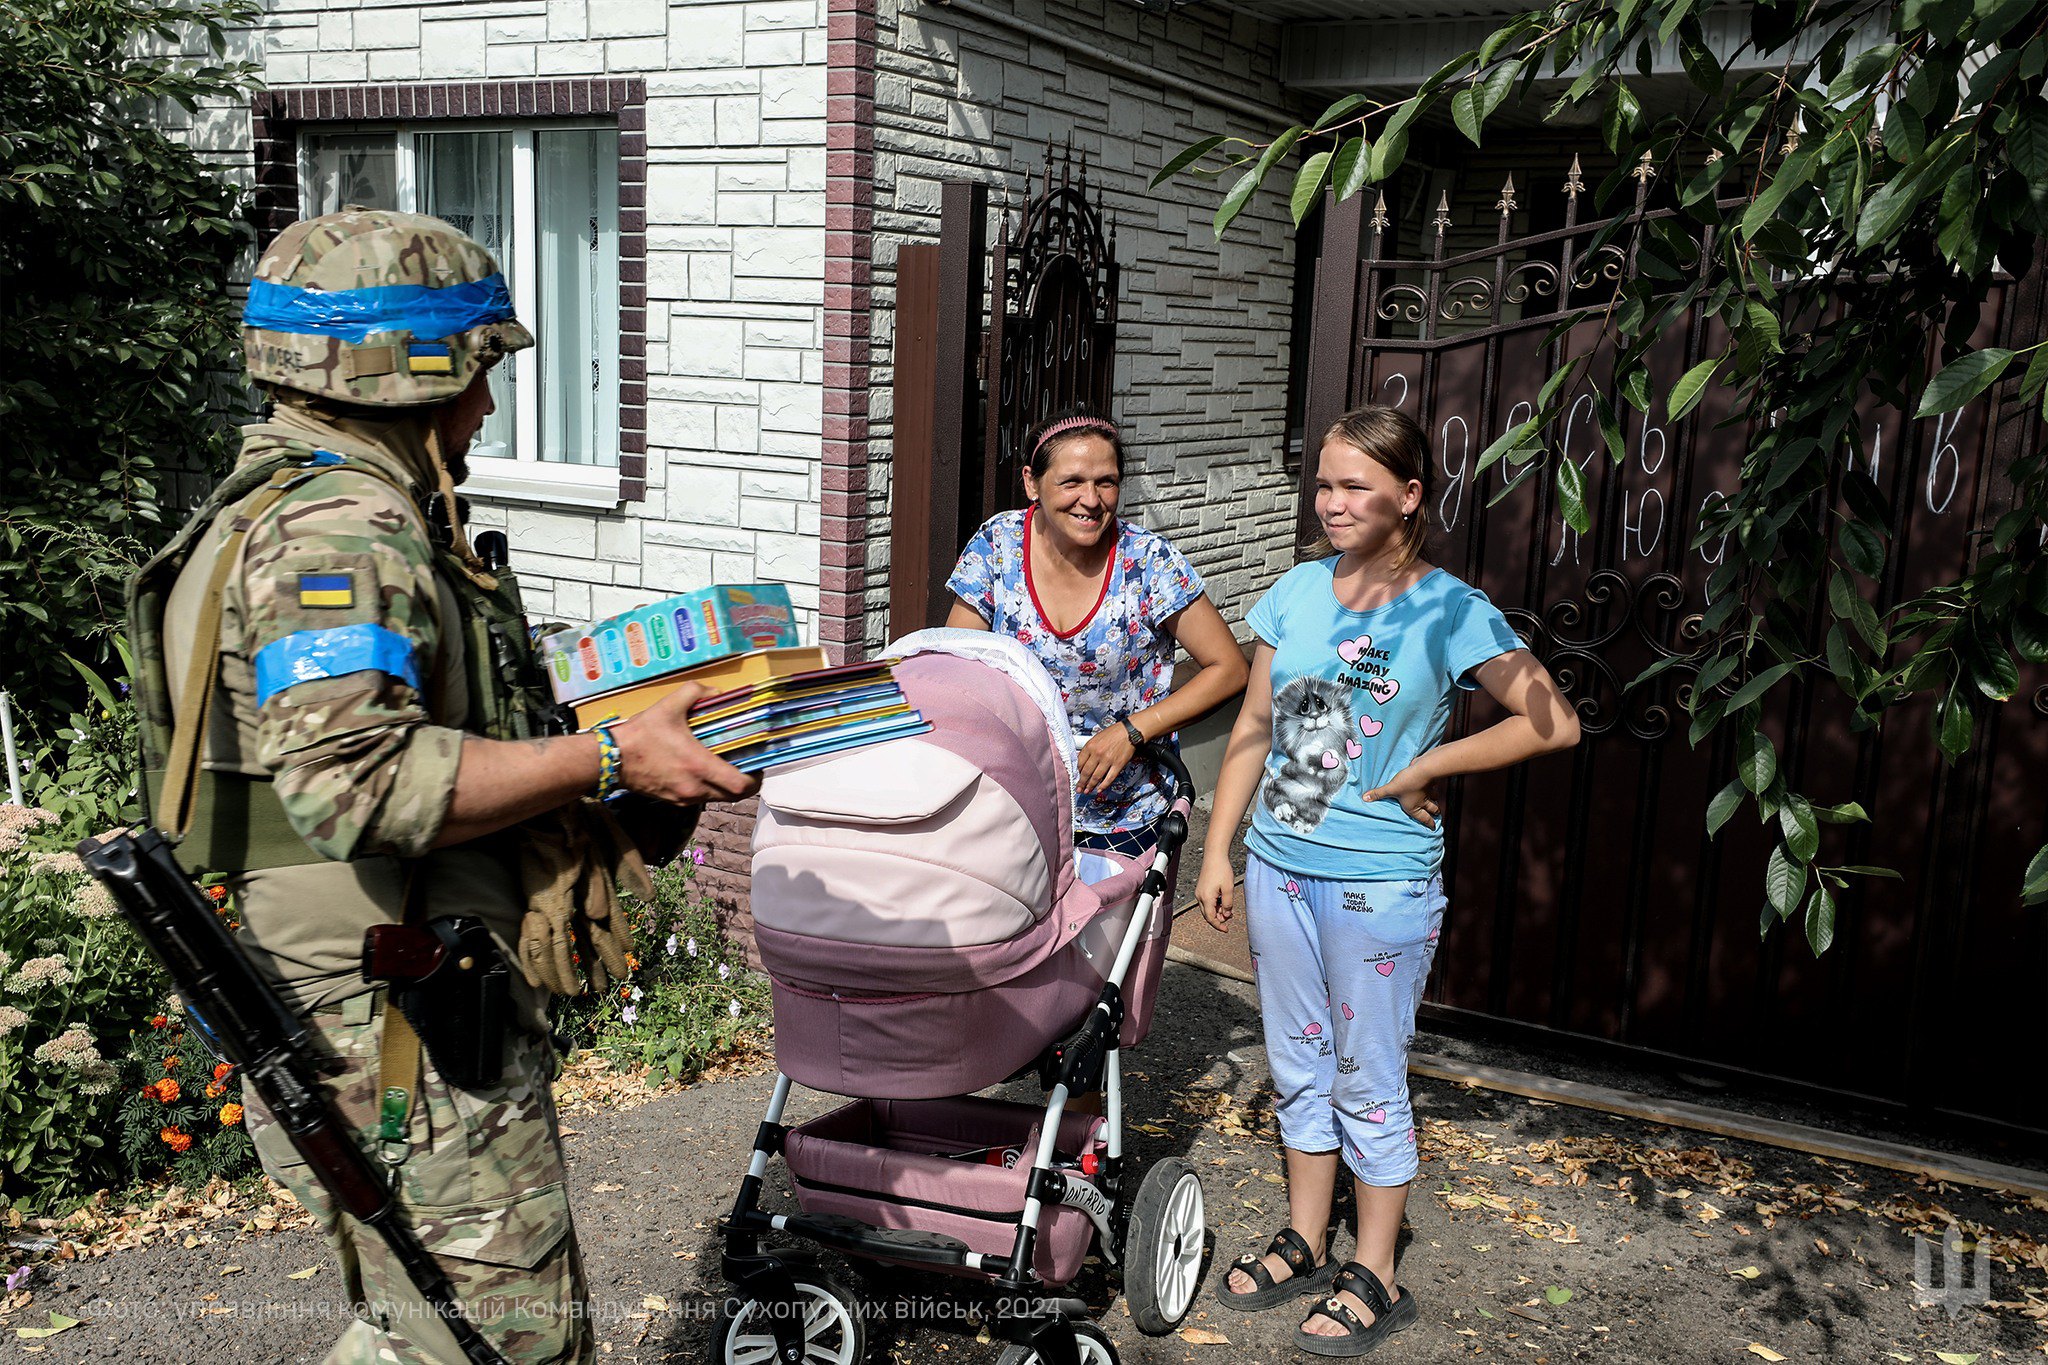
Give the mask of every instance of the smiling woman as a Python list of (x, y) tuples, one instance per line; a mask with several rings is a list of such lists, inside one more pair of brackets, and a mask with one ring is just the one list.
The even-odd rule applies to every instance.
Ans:
[[(1153, 845), (1150, 831), (1167, 806), (1150, 773), (1129, 764), (1136, 745), (1174, 732), (1243, 690), (1248, 673), (1241, 652), (1190, 562), (1164, 538), (1118, 517), (1123, 441), (1114, 423), (1083, 406), (1057, 413), (1032, 433), (1023, 481), (1030, 507), (998, 514), (982, 526), (965, 549), (947, 585), (957, 599), (946, 624), (1009, 634), (1029, 647), (1059, 685), (1080, 749), (1076, 845), (1135, 853)], [(1169, 689), (1177, 644), (1186, 648), (1201, 670), (1176, 692)]]

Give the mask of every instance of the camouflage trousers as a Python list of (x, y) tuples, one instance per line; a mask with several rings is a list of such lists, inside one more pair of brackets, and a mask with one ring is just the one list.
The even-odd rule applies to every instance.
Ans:
[[(491, 1090), (459, 1091), (444, 1083), (427, 1057), (414, 1099), (410, 1153), (399, 1169), (400, 1202), (424, 1248), (438, 1261), (478, 1328), (502, 1356), (518, 1365), (591, 1361), (594, 1349), (584, 1276), (567, 1200), (564, 1159), (551, 1092), (552, 1048), (546, 1040), (515, 1032), (507, 1043), (503, 1081)], [(337, 1210), (267, 1111), (251, 1094), (245, 1118), (265, 1170), (311, 1210), (325, 1229), (342, 1271), (345, 1300), (357, 1316), (325, 1358), (325, 1365), (464, 1365), (464, 1358), (443, 1320), (421, 1299), (378, 1233)], [(362, 995), (314, 1019), (346, 1069), (329, 1080), (342, 1115), (374, 1152), (382, 1013), (370, 1017), (372, 996)]]

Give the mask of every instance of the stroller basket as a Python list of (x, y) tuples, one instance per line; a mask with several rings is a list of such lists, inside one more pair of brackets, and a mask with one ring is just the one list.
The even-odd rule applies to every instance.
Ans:
[[(850, 1217), (872, 1228), (926, 1231), (957, 1239), (966, 1250), (997, 1258), (1011, 1253), (1024, 1206), (1030, 1165), (1041, 1131), (1044, 1107), (973, 1097), (926, 1101), (858, 1100), (789, 1131), (785, 1151), (800, 1208), (808, 1215)], [(1079, 1273), (1094, 1231), (1089, 1216), (1076, 1207), (1049, 1208), (1039, 1225), (1032, 1266), (1047, 1285), (1065, 1285)], [(1061, 1117), (1054, 1165), (1079, 1168), (1085, 1154), (1094, 1166), (1106, 1156), (1102, 1119), (1084, 1113)]]

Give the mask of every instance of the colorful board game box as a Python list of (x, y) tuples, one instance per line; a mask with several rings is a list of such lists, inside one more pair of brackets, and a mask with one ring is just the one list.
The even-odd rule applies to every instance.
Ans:
[(721, 658), (752, 650), (792, 647), (799, 643), (787, 588), (778, 584), (719, 585), (651, 603), (596, 622), (587, 628), (557, 632), (540, 640), (542, 660), (557, 702), (570, 703), (642, 683)]

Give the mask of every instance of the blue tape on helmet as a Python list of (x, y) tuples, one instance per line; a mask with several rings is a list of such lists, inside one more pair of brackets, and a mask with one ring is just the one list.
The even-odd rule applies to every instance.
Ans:
[(373, 334), (406, 331), (423, 340), (440, 340), (480, 326), (512, 319), (515, 313), (503, 274), (495, 273), (484, 279), (440, 288), (417, 285), (376, 286), (349, 290), (309, 290), (262, 280), (252, 282), (243, 315), (243, 326), (282, 333), (323, 335), (359, 344)]
[(259, 707), (281, 691), (297, 684), (369, 670), (379, 671), (418, 690), (421, 686), (415, 645), (403, 635), (371, 622), (293, 633), (260, 648), (253, 660)]

